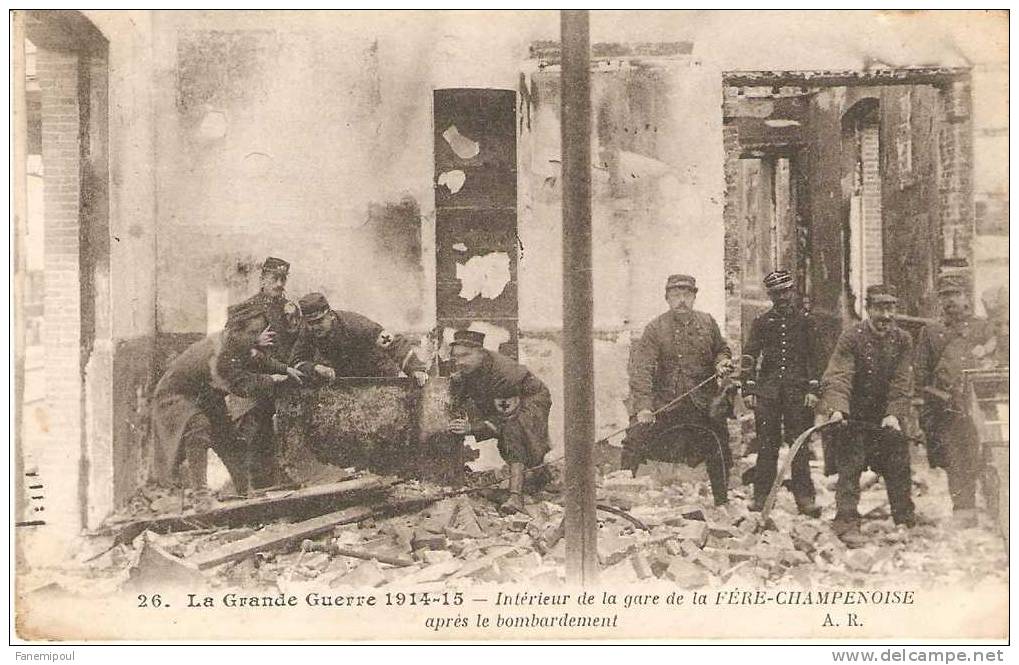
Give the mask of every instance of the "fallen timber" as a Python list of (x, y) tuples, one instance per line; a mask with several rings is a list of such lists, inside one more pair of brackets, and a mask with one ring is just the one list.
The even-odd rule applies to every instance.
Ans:
[(268, 522), (296, 515), (304, 516), (317, 514), (376, 499), (395, 483), (395, 479), (375, 476), (366, 476), (360, 478), (288, 491), (281, 494), (227, 502), (209, 511), (197, 512), (190, 510), (157, 517), (110, 523), (94, 535), (114, 535), (119, 543), (129, 542), (145, 531), (168, 533), (218, 526), (229, 527)]

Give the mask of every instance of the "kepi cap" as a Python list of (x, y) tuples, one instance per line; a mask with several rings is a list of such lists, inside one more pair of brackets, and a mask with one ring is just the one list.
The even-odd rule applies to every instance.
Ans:
[(696, 280), (693, 276), (682, 274), (673, 274), (668, 277), (666, 283), (666, 291), (675, 288), (683, 288), (697, 291)]
[(764, 285), (769, 292), (785, 290), (793, 287), (795, 282), (790, 272), (786, 270), (778, 270), (770, 273), (763, 280)]
[(889, 303), (894, 304), (898, 303), (898, 299), (894, 287), (885, 284), (869, 285), (866, 290), (866, 300), (868, 304), (885, 303)]
[(298, 301), (298, 306), (305, 320), (311, 322), (322, 319), (331, 309), (329, 304), (324, 294), (317, 292), (313, 292), (305, 295)]
[(969, 281), (965, 275), (960, 273), (946, 273), (939, 276), (937, 280), (937, 293), (957, 292), (955, 291), (965, 292), (969, 290)]
[(484, 344), (485, 334), (474, 330), (456, 330), (451, 345), (461, 345), (479, 348), (483, 348)]
[(266, 258), (262, 265), (262, 272), (272, 272), (280, 274), (285, 277), (288, 275), (290, 267), (290, 263), (280, 258), (270, 256)]

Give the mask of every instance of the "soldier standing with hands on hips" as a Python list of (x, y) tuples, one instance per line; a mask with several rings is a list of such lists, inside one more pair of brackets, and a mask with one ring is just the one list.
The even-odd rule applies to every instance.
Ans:
[[(759, 447), (754, 476), (754, 496), (750, 510), (761, 511), (775, 479), (780, 448), (783, 440), (790, 441), (812, 425), (820, 382), (817, 349), (817, 331), (814, 321), (798, 303), (794, 280), (789, 271), (779, 270), (765, 276), (764, 283), (774, 306), (753, 321), (744, 354), (754, 358), (754, 364), (744, 385), (745, 403), (754, 410)], [(799, 513), (818, 518), (822, 510), (815, 504), (815, 492), (810, 473), (808, 448), (802, 446), (792, 462), (791, 488)]]
[(838, 340), (821, 381), (820, 414), (827, 414), (830, 421), (843, 422), (850, 418), (857, 422), (837, 433), (834, 440), (837, 471), (835, 531), (849, 547), (863, 545), (858, 510), (861, 474), (868, 466), (884, 478), (894, 524), (913, 527), (917, 522), (911, 495), (911, 483), (908, 441), (902, 433), (902, 421), (909, 416), (912, 394), (912, 341), (909, 334), (896, 325), (894, 318), (898, 300), (891, 286), (875, 285), (866, 288), (866, 319), (845, 328)]

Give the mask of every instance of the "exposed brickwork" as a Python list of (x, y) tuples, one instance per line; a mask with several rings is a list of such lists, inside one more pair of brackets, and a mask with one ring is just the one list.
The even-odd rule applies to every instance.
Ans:
[(733, 123), (723, 125), (723, 143), (725, 154), (724, 162), (726, 195), (723, 210), (724, 236), (724, 279), (726, 300), (724, 330), (730, 341), (737, 344), (741, 343), (741, 317), (742, 269), (740, 249), (740, 232), (736, 201), (737, 197), (738, 162), (740, 153), (739, 135), (737, 126)]
[(41, 92), (42, 148), (44, 173), (45, 263), (45, 322), (44, 327), (47, 433), (38, 450), (25, 451), (50, 478), (59, 478), (59, 482), (51, 484), (46, 507), (46, 520), (73, 524), (80, 520), (78, 496), (82, 430), (80, 348), (79, 215), (80, 152), (79, 139), (78, 59), (76, 55), (40, 49), (37, 56), (37, 73)]
[(863, 232), (863, 254), (865, 281), (868, 285), (883, 282), (883, 232), (882, 211), (881, 160), (879, 134), (879, 128), (877, 123), (860, 128), (860, 159), (862, 164)]
[(958, 81), (942, 89), (941, 97), (945, 118), (941, 131), (940, 152), (940, 183), (942, 242), (942, 258), (965, 258), (973, 262), (972, 242), (974, 233), (974, 215), (972, 169), (973, 154), (971, 108), (972, 110), (971, 89), (968, 81)]

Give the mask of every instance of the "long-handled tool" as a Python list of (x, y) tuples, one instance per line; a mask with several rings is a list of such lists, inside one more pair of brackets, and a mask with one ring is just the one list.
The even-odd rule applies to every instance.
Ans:
[(790, 447), (789, 452), (778, 471), (766, 499), (760, 515), (762, 524), (767, 525), (769, 515), (777, 498), (778, 491), (782, 484), (782, 480), (791, 467), (795, 457), (804, 444), (813, 434), (831, 426), (839, 424), (838, 421), (827, 421), (808, 428), (796, 438)]

